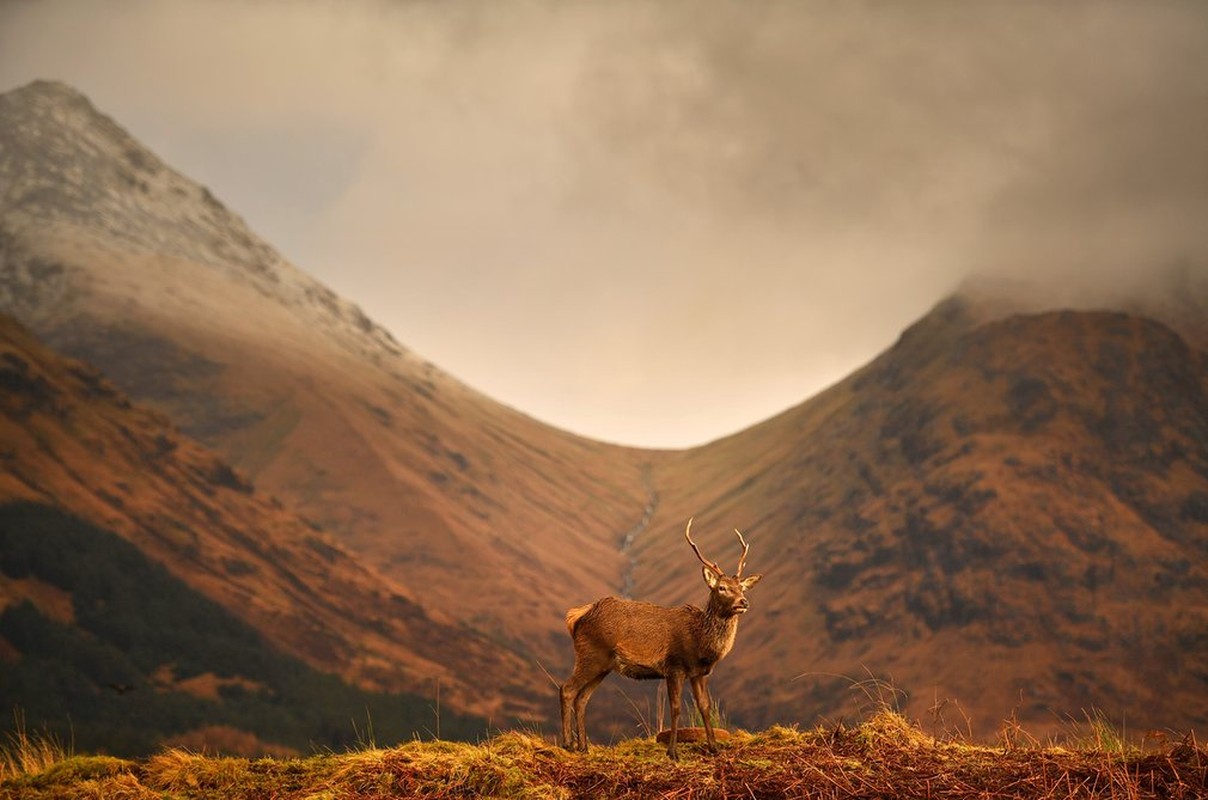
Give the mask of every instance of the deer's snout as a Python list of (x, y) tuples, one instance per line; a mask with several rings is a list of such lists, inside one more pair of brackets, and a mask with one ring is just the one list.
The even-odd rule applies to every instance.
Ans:
[(733, 607), (736, 612), (746, 612), (749, 608), (749, 601), (744, 597), (739, 597), (734, 603)]

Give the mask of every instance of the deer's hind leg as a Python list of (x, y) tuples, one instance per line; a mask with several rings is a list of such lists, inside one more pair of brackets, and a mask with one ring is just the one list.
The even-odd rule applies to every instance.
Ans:
[(585, 710), (591, 695), (607, 676), (610, 672), (606, 670), (589, 681), (580, 691), (575, 703), (575, 716), (577, 720), (577, 735), (580, 749), (586, 751), (588, 747), (588, 741), (585, 724)]
[(572, 674), (560, 688), (561, 717), (562, 721), (562, 745), (569, 750), (587, 750), (587, 741), (585, 722), (585, 709), (590, 696), (610, 671), (610, 665), (586, 662), (578, 657)]

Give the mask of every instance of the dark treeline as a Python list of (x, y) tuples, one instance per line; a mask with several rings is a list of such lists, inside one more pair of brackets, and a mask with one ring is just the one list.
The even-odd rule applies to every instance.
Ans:
[[(74, 621), (52, 619), (29, 600), (10, 604), (0, 612), (0, 636), (9, 646), (0, 650), (0, 707), (22, 718), (28, 730), (44, 730), (81, 751), (137, 756), (154, 752), (165, 738), (209, 725), (226, 725), (253, 733), (263, 741), (289, 746), (304, 752), (328, 748), (338, 750), (364, 743), (370, 732), (377, 743), (388, 744), (417, 736), (430, 737), (437, 727), (435, 697), (366, 692), (273, 649), (254, 629), (177, 579), (118, 536), (49, 507), (33, 504), (11, 504), (0, 507), (0, 572), (12, 579), (33, 578), (70, 593)], [(169, 666), (176, 681), (208, 673), (242, 681), (221, 686), (218, 701), (157, 685), (152, 676)], [(441, 711), (439, 725), (443, 738), (472, 738), (486, 734), (485, 721)]]

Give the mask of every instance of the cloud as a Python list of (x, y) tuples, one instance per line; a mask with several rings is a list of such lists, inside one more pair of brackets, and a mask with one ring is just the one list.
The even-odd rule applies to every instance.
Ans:
[(182, 170), (202, 180), (303, 267), (361, 305), (403, 342), (489, 394), (570, 429), (628, 443), (690, 444), (737, 429), (799, 401), (860, 365), (972, 272), (1048, 287), (1058, 278), (1070, 297), (1133, 293), (1159, 267), (1175, 260), (1199, 270), (1207, 261), (1203, 230), (1208, 204), (1208, 18), (1199, 2), (721, 2), (552, 2), (205, 2), (129, 0), (118, 5), (53, 1), (7, 4), (0, 20), (0, 75), (67, 78)]
[(1045, 68), (1063, 76), (1047, 102), (1047, 134), (1021, 157), (1008, 182), (986, 204), (970, 265), (983, 275), (1030, 285), (1052, 305), (1119, 305), (1146, 295), (1158, 297), (1172, 289), (1162, 278), (1192, 272), (1208, 280), (1208, 154), (1208, 13), (1194, 4), (1162, 3), (1142, 7), (1090, 4), (1082, 8), (1079, 29), (1088, 39), (1084, 57), (1053, 60)]

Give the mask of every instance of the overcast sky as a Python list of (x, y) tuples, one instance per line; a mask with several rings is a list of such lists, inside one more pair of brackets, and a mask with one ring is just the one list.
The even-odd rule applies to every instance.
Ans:
[(772, 2), (501, 0), (227, 2), (223, 0), (0, 0), (0, 91), (43, 77), (70, 82), (177, 169), (206, 185), (290, 260), (360, 306), (405, 345), (485, 393), (552, 424), (610, 442), (685, 447), (731, 433), (796, 404), (865, 363), (973, 271), (1039, 282), (1045, 295), (1095, 304), (1142, 288), (1173, 263), (1204, 270), (1208, 254), (1208, 2)]

